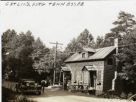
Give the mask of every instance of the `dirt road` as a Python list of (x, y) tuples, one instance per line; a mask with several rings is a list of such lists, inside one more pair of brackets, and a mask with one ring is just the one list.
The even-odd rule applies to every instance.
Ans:
[(36, 100), (38, 102), (128, 102), (126, 100), (112, 99), (107, 99), (99, 98), (89, 97), (81, 96), (70, 95), (66, 96), (60, 96), (46, 97), (33, 98), (33, 100)]
[[(45, 92), (41, 95), (26, 95), (26, 97), (27, 97), (38, 102), (129, 102), (125, 100), (113, 99), (100, 98), (93, 96), (87, 95), (89, 94), (81, 93), (76, 93), (78, 92), (74, 93), (70, 92), (61, 90), (55, 88), (51, 88), (49, 89), (45, 89)], [(2, 86), (6, 86), (4, 87), (14, 90), (15, 88), (15, 83), (7, 82), (2, 84), (4, 85)]]
[(40, 96), (36, 96), (28, 97), (38, 102), (127, 102), (126, 100), (114, 99), (98, 98), (94, 96), (86, 95), (88, 94), (73, 93), (65, 91), (55, 90), (45, 90), (45, 93)]

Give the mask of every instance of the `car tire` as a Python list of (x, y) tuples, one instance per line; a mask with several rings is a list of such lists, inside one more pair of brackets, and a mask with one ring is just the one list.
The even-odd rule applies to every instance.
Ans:
[(41, 95), (41, 91), (39, 91), (39, 95)]
[(37, 95), (41, 95), (41, 91), (37, 91), (36, 94)]

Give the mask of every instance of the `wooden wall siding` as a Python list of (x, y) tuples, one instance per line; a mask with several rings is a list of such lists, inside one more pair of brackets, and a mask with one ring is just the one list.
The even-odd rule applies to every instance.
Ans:
[[(96, 70), (97, 75), (96, 82), (96, 90), (102, 91), (103, 89), (103, 75), (104, 65), (104, 61), (96, 61), (92, 62), (83, 62), (71, 63), (67, 63), (66, 66), (71, 68), (72, 79), (71, 80), (72, 84), (74, 84), (75, 80), (77, 82), (81, 82), (82, 81), (83, 82), (83, 75), (82, 68), (87, 65), (94, 65), (96, 67), (97, 71)], [(85, 83), (86, 82), (90, 80), (88, 76), (89, 76), (89, 74), (90, 73), (85, 73), (88, 74), (88, 75), (86, 75), (86, 79), (84, 79)]]
[(89, 72), (87, 70), (82, 72), (82, 75), (83, 79), (82, 77), (83, 84), (89, 84)]
[(114, 77), (115, 66), (115, 62), (114, 60), (113, 65), (108, 65), (107, 62), (108, 59), (106, 59), (104, 65), (105, 66), (104, 73), (104, 81), (103, 90), (106, 91), (112, 88), (112, 81)]
[[(103, 79), (104, 77), (103, 77), (103, 73), (104, 73), (104, 66), (103, 66), (103, 69), (99, 70), (100, 72), (99, 72), (99, 76), (98, 76), (98, 71), (97, 70), (96, 91), (99, 91), (102, 92), (103, 91), (103, 82), (104, 82), (104, 79)], [(102, 75), (100, 76), (100, 75)], [(101, 73), (101, 74), (100, 74)], [(99, 78), (98, 78), (99, 77)], [(96, 94), (97, 94), (97, 93)]]

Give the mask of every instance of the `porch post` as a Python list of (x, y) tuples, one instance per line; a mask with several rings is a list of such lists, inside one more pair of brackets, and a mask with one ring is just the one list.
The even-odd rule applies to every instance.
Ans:
[(59, 81), (59, 86), (61, 82), (61, 77), (62, 69), (60, 72)]
[(63, 91), (64, 89), (64, 70), (63, 72)]

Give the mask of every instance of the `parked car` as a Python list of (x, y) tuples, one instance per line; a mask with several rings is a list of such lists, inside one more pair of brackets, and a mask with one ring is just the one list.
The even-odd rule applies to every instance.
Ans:
[(23, 79), (19, 81), (16, 86), (16, 91), (19, 93), (35, 93), (40, 95), (41, 93), (41, 85), (40, 85), (33, 80), (29, 79)]

